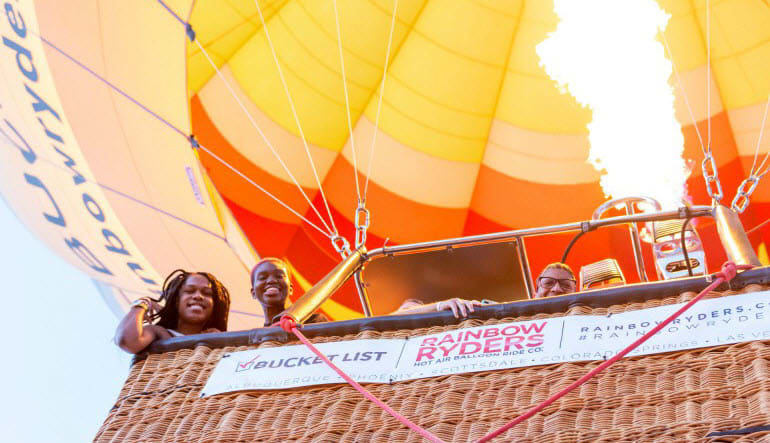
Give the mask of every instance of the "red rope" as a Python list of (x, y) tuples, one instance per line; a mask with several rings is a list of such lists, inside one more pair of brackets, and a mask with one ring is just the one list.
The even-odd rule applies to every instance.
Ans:
[(341, 370), (314, 346), (299, 330), (294, 319), (288, 316), (283, 316), (280, 321), (280, 326), (288, 332), (292, 332), (295, 336), (348, 383), (365, 397), (387, 412), (405, 425), (421, 435), (428, 440), (435, 443), (444, 443), (441, 439), (414, 423), (391, 408), (385, 403), (381, 401)]
[(531, 417), (546, 407), (584, 383), (623, 357), (650, 338), (676, 318), (687, 310), (697, 302), (706, 294), (718, 286), (725, 281), (729, 281), (733, 279), (739, 270), (750, 269), (751, 265), (736, 265), (731, 262), (727, 262), (723, 266), (721, 271), (715, 274), (717, 278), (694, 298), (681, 308), (643, 336), (614, 356), (601, 364), (582, 377), (565, 388), (529, 410), (527, 412), (494, 431), (481, 438), (478, 443), (486, 442), (498, 436), (518, 424)]
[[(514, 426), (531, 417), (546, 407), (584, 383), (602, 371), (622, 358), (654, 335), (700, 300), (703, 296), (717, 287), (723, 282), (732, 280), (736, 275), (738, 270), (751, 269), (751, 265), (736, 265), (731, 262), (726, 262), (719, 273), (714, 274), (715, 280), (695, 297), (677, 311), (637, 340), (614, 356), (601, 364), (565, 388), (498, 429), (481, 438), (478, 443), (486, 442), (502, 434)], [(289, 316), (283, 316), (279, 323), (282, 328), (288, 332), (292, 332), (295, 336), (357, 391), (401, 422), (430, 441), (436, 443), (444, 443), (441, 439), (404, 417), (377, 398), (341, 370), (324, 355), (300, 332), (294, 319)]]

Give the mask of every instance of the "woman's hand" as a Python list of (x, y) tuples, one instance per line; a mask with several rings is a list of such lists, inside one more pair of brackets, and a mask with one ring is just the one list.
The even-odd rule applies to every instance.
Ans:
[(460, 314), (463, 317), (467, 317), (470, 312), (475, 312), (474, 306), (480, 306), (483, 304), (476, 300), (468, 300), (457, 298), (453, 298), (448, 300), (438, 302), (434, 305), (436, 306), (436, 311), (449, 310), (453, 312), (455, 318), (460, 318)]
[(164, 328), (156, 325), (145, 324), (145, 320), (153, 309), (159, 310), (162, 306), (156, 302), (148, 298), (143, 298), (144, 302), (132, 306), (120, 322), (116, 330), (115, 341), (120, 348), (130, 353), (137, 353), (141, 351), (156, 339), (170, 338), (171, 334)]

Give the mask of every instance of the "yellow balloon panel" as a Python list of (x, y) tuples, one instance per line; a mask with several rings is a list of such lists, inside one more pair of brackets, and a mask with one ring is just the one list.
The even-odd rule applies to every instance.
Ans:
[(712, 64), (725, 108), (729, 110), (766, 101), (770, 84), (770, 7), (756, 0), (734, 0), (730, 1), (715, 2), (711, 6), (709, 17), (710, 32), (707, 32), (706, 2), (700, 1), (697, 5), (697, 17), (700, 25), (703, 42), (710, 42)]
[(508, 71), (500, 95), (496, 118), (516, 126), (531, 130), (549, 133), (570, 134), (575, 135), (588, 133), (587, 124), (593, 119), (590, 109), (581, 107), (571, 96), (559, 93), (555, 81), (548, 78), (541, 78), (515, 73)]
[[(382, 130), (378, 130), (375, 156), (371, 169), (370, 180), (385, 189), (401, 197), (426, 205), (445, 208), (466, 208), (470, 203), (474, 185), (479, 169), (478, 163), (459, 162), (433, 156), (400, 143)], [(357, 161), (359, 171), (369, 171), (369, 155), (375, 130), (374, 125), (366, 116), (359, 120), (354, 132), (357, 149)], [(341, 154), (353, 165), (351, 145), (349, 142)]]
[[(483, 164), (510, 177), (521, 179), (533, 183), (568, 185), (579, 183), (596, 183), (599, 179), (599, 172), (587, 162), (589, 147), (587, 135), (572, 135), (554, 134), (532, 131), (510, 125), (496, 119), (492, 124)], [(531, 149), (536, 145), (538, 149)]]
[[(561, 93), (554, 80), (550, 79), (540, 64), (540, 60), (535, 47), (546, 38), (547, 34), (555, 29), (556, 23), (553, 11), (530, 11), (526, 8), (517, 30), (509, 56), (510, 60), (499, 95), (495, 118), (514, 125), (530, 130), (550, 133), (571, 134), (587, 134), (586, 124), (591, 121), (591, 112), (586, 108), (581, 107), (571, 95)], [(542, 15), (546, 15), (549, 20), (544, 23)]]
[(462, 57), (495, 67), (503, 68), (510, 49), (510, 42), (521, 10), (522, 0), (498, 3), (501, 10), (495, 10), (471, 0), (434, 0), (426, 5), (415, 26), (414, 32), (455, 54)]
[(661, 36), (660, 40), (665, 46), (667, 42), (670, 53), (666, 56), (673, 59), (675, 68), (680, 74), (689, 71), (705, 64), (706, 60), (706, 49), (701, 33), (700, 25), (697, 19), (694, 9), (681, 7), (685, 2), (675, 1), (660, 5), (671, 15), (665, 31), (665, 42)]
[[(320, 2), (293, 2), (285, 6), (270, 22), (267, 29), (276, 51), (304, 133), (310, 143), (338, 152), (349, 135), (345, 99), (333, 11)], [(263, 30), (244, 45), (231, 59), (229, 63), (234, 75), (252, 101), (283, 127), (299, 136), (300, 134), (266, 36)], [(344, 50), (346, 79), (351, 111), (351, 118), (354, 122), (363, 110), (382, 76), (385, 47), (378, 58), (376, 53), (367, 56), (381, 59), (379, 64), (373, 64), (350, 50)], [(367, 27), (366, 33), (346, 39), (343, 32), (342, 42), (345, 47), (352, 41), (371, 39), (387, 40), (390, 24), (380, 19), (380, 26)], [(342, 21), (351, 11), (341, 7), (339, 13)], [(348, 17), (346, 21), (360, 23), (360, 18)], [(372, 6), (379, 16), (383, 12)]]
[[(471, 115), (458, 109), (451, 109), (436, 103), (403, 84), (396, 77), (389, 77), (381, 113), (379, 126), (399, 142), (411, 147), (419, 147), (419, 150), (427, 154), (448, 160), (466, 162), (480, 162), (486, 138), (486, 133), (491, 117)], [(375, 107), (371, 105), (366, 117), (374, 120)]]
[(733, 109), (765, 102), (768, 98), (767, 92), (770, 88), (770, 38), (760, 46), (724, 59), (716, 60), (712, 64), (714, 73), (717, 78), (726, 108)]
[[(224, 2), (220, 0), (197, 0), (189, 21), (196, 34), (196, 38), (207, 51), (217, 67), (221, 67), (232, 55), (262, 27), (254, 0), (232, 0)], [(195, 43), (188, 42), (188, 88), (192, 93), (197, 92), (215, 74), (215, 70)], [(263, 17), (267, 22), (288, 0), (261, 0), (259, 4)]]

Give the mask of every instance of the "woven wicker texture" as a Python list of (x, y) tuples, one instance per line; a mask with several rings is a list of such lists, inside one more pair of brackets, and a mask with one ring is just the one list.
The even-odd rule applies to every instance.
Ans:
[[(734, 442), (770, 440), (770, 431), (706, 438), (709, 433), (770, 424), (770, 340), (623, 359), (534, 417), (506, 432), (496, 441), (570, 442), (663, 441), (725, 441)], [(239, 392), (200, 399), (199, 393), (223, 353), (254, 348), (283, 346), (275, 341), (252, 346), (211, 349), (204, 346), (153, 355), (134, 365), (115, 405), (94, 440), (100, 442), (249, 442), (260, 441), (365, 442), (417, 442), (422, 439), (346, 385), (325, 385), (288, 390)], [(367, 389), (413, 421), (446, 441), (465, 442), (480, 438), (579, 378), (600, 362), (580, 362), (448, 376), (382, 385), (367, 385)], [(479, 321), (470, 319), (456, 326), (382, 332), (367, 331), (351, 336), (317, 338), (314, 343), (346, 339), (406, 337), (480, 325), (565, 315), (604, 314), (684, 302), (697, 294), (685, 293), (676, 297), (599, 309), (576, 306), (561, 314)], [(766, 289), (754, 284), (739, 292), (751, 292)], [(709, 294), (707, 298), (734, 295), (735, 291)]]

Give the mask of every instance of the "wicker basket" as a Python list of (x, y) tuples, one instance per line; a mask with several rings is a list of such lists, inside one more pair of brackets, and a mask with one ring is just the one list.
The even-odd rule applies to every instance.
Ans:
[[(770, 425), (770, 340), (745, 343), (624, 359), (528, 420), (499, 437), (499, 441), (567, 442), (668, 441), (770, 441), (770, 431), (745, 429)], [(94, 441), (102, 442), (217, 442), (294, 441), (331, 442), (346, 441), (417, 442), (422, 439), (349, 387), (341, 384), (272, 391), (249, 391), (199, 398), (203, 386), (223, 353), (248, 349), (284, 346), (278, 342), (265, 342), (258, 345), (217, 348), (203, 346), (151, 355), (135, 363), (116, 403)], [(368, 389), (396, 410), (446, 441), (465, 442), (480, 438), (572, 382), (600, 363), (578, 362), (456, 375), (387, 384), (368, 385)], [(459, 325), (383, 332), (367, 331), (342, 337), (317, 337), (314, 343), (362, 338), (395, 338), (434, 333), (457, 328), (566, 315), (605, 314), (684, 302), (696, 295), (689, 291), (678, 296), (594, 309), (578, 305), (563, 313), (482, 321), (469, 319)], [(706, 437), (712, 432), (742, 430), (747, 433)], [(766, 288), (751, 284), (739, 292), (753, 292)], [(733, 295), (735, 291), (708, 294), (708, 298)]]

